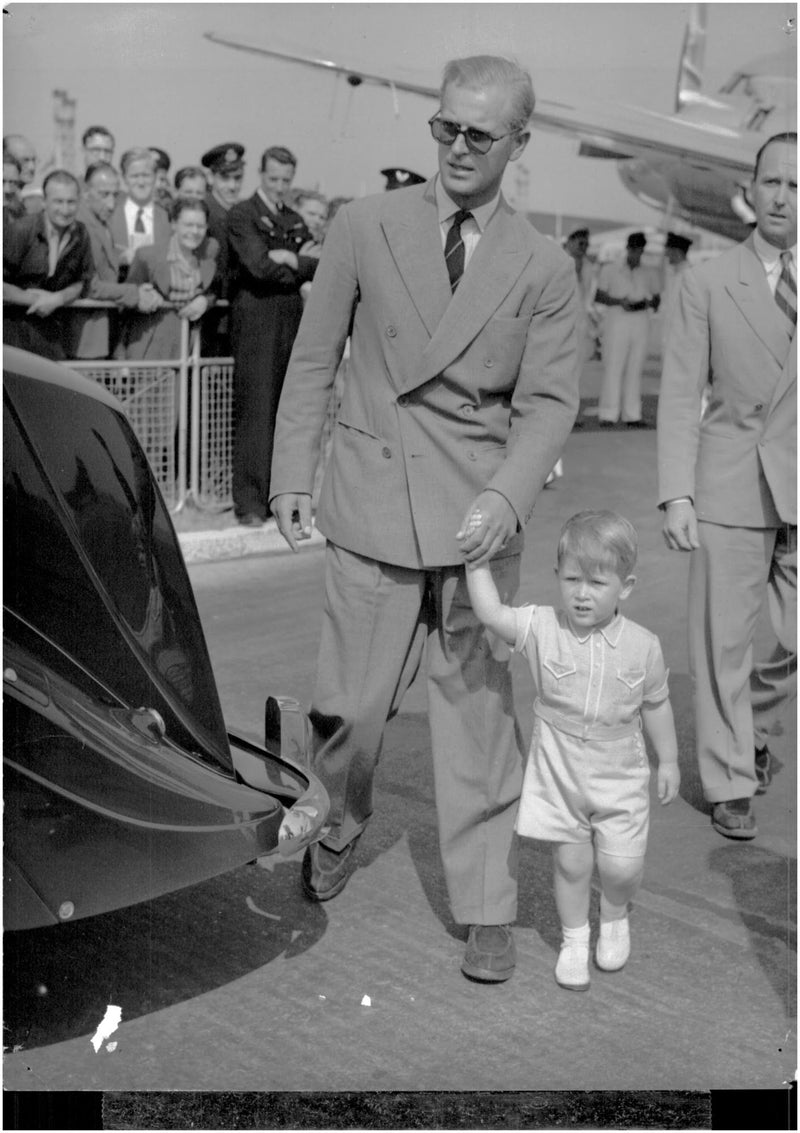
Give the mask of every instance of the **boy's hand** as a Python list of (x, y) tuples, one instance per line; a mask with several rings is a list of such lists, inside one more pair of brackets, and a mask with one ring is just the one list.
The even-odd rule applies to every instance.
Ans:
[(666, 805), (673, 801), (677, 795), (680, 784), (680, 772), (676, 761), (659, 765), (657, 775), (657, 782), (658, 796), (662, 805)]

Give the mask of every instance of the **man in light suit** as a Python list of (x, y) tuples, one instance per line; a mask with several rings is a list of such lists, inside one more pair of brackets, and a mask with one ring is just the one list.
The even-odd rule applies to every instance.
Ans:
[[(508, 649), (485, 633), (470, 608), (463, 561), (491, 561), (504, 602), (517, 590), (523, 527), (573, 425), (578, 406), (575, 272), (570, 259), (507, 205), (500, 191), (503, 172), (526, 148), (534, 99), (529, 75), (505, 59), (483, 56), (450, 62), (445, 69), (440, 108), (429, 124), (438, 144), (439, 176), (426, 183), (343, 205), (332, 222), (293, 352), (280, 405), (271, 480), (271, 508), (292, 550), (311, 533), (311, 493), (329, 397), (346, 340), (351, 335), (350, 361), (317, 513), (317, 524), (327, 538), (326, 605), (312, 713), (316, 768), (331, 795), (331, 833), (303, 859), (303, 887), (310, 898), (325, 901), (342, 890), (353, 867), (353, 850), (372, 812), (372, 783), (386, 722), (395, 715), (425, 653), (440, 846), (453, 917), (470, 928), (462, 971), (471, 978), (495, 982), (510, 978), (515, 967), (516, 842), (513, 830), (521, 784), (520, 738), (511, 700)], [(484, 519), (473, 535), (461, 531), (474, 508)]]
[(120, 260), (119, 280), (124, 281), (137, 248), (150, 245), (165, 246), (171, 237), (171, 228), (166, 211), (155, 199), (156, 171), (156, 159), (149, 149), (140, 147), (128, 150), (121, 157), (120, 168), (126, 192), (119, 197), (109, 220), (109, 225)]
[[(665, 512), (664, 535), (670, 549), (692, 552), (689, 582), (689, 661), (694, 681), (697, 755), (704, 792), (711, 804), (713, 829), (728, 838), (751, 839), (758, 833), (751, 798), (766, 791), (772, 777), (768, 741), (796, 688), (796, 578), (797, 556), (796, 499), (796, 133), (771, 137), (757, 155), (751, 191), (757, 229), (743, 244), (685, 274), (665, 354), (658, 415), (659, 499)], [(753, 666), (753, 634), (765, 595), (778, 642), (770, 659)], [(707, 382), (711, 388), (701, 417), (701, 399)]]

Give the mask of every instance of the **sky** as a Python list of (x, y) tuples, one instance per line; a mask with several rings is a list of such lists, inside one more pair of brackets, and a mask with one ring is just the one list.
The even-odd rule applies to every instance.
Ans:
[[(117, 137), (117, 156), (132, 145), (157, 145), (172, 155), (172, 170), (196, 161), (212, 145), (235, 140), (246, 146), (245, 193), (256, 189), (259, 155), (270, 144), (286, 144), (299, 157), (296, 184), (337, 195), (357, 196), (383, 190), (382, 167), (401, 166), (428, 175), (435, 170), (436, 151), (426, 123), (436, 106), (430, 99), (366, 86), (354, 89), (342, 78), (215, 45), (202, 37), (207, 30), (247, 43), (309, 53), (377, 71), (400, 74), (437, 84), (443, 62), (451, 57), (482, 52), (512, 55), (531, 69), (538, 97), (591, 105), (596, 100), (616, 100), (653, 110), (671, 113), (683, 35), (690, 5), (675, 3), (334, 3), (11, 3), (3, 20), (4, 133), (24, 132), (44, 159), (52, 153), (52, 90), (61, 88), (77, 101), (77, 132), (96, 122), (108, 126)], [(658, 215), (634, 199), (622, 186), (613, 163), (578, 158), (575, 141), (535, 130), (520, 164), (529, 176), (527, 208), (638, 224), (657, 223)], [(795, 5), (764, 3), (711, 3), (709, 9), (704, 89), (712, 94), (742, 63), (795, 45), (784, 30)]]

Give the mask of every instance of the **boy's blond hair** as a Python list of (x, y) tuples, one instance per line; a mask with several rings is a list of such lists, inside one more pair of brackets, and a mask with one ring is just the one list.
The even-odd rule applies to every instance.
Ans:
[(635, 568), (638, 551), (638, 538), (634, 526), (621, 515), (611, 510), (587, 510), (577, 513), (567, 520), (560, 533), (557, 554), (557, 563), (559, 568), (566, 557), (573, 557), (584, 572), (589, 573), (596, 567), (610, 568), (623, 580), (627, 579)]

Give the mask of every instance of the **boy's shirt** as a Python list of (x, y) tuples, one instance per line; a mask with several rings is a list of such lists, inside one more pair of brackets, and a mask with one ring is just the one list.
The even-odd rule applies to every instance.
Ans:
[(527, 656), (540, 700), (578, 727), (630, 725), (637, 722), (641, 703), (656, 704), (668, 698), (668, 675), (658, 638), (651, 632), (619, 614), (607, 625), (580, 638), (572, 628), (565, 614), (550, 607), (529, 605), (515, 608), (517, 630), (514, 650)]

